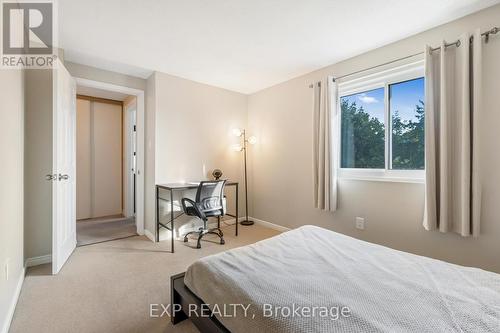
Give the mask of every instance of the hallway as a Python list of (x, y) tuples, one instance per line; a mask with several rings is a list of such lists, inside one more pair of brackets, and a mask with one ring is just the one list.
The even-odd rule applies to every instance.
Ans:
[(76, 224), (77, 246), (81, 246), (99, 243), (128, 237), (137, 235), (136, 231), (135, 218), (133, 217), (128, 218), (120, 217), (104, 217), (102, 218), (96, 218), (92, 219), (78, 220)]

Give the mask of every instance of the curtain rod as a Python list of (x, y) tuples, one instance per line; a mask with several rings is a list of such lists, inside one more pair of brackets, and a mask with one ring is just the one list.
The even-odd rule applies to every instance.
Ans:
[[(489, 36), (492, 34), (497, 34), (500, 30), (498, 27), (495, 27), (481, 34), (481, 37), (485, 37), (485, 42), (488, 43), (489, 41)], [(446, 43), (445, 46), (446, 47), (454, 46), (459, 47), (461, 43), (460, 40), (458, 40), (452, 43)], [(432, 51), (436, 51), (441, 49), (441, 47), (431, 48)], [(473, 40), (473, 36), (470, 37), (470, 42), (474, 41)]]
[[(423, 54), (423, 51), (417, 53), (406, 56), (399, 58), (380, 64), (367, 68), (349, 73), (338, 77), (334, 77), (333, 80), (334, 81), (350, 76), (374, 69), (380, 67), (387, 65)], [(488, 43), (490, 35), (499, 33), (500, 29), (497, 27), (495, 27), (481, 34), (482, 37), (485, 37), (485, 42)], [(458, 47), (460, 46), (460, 39), (452, 43), (445, 43), (445, 47), (455, 46)], [(441, 49), (441, 47), (431, 48), (431, 51), (436, 51)], [(315, 86), (311, 83), (308, 88), (312, 88)], [(474, 36), (470, 36), (470, 41), (472, 42)]]

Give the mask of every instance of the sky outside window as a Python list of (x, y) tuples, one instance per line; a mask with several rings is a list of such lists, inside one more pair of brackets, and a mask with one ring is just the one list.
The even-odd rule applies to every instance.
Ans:
[(375, 117), (379, 119), (383, 124), (384, 120), (384, 115), (385, 111), (384, 106), (384, 88), (379, 88), (368, 91), (350, 95), (341, 97), (342, 99), (347, 101), (349, 104), (356, 103), (357, 108), (363, 108), (371, 117)]

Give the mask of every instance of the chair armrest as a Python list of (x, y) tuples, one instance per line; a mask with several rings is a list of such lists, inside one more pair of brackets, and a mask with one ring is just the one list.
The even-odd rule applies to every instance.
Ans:
[(190, 205), (191, 206), (196, 206), (196, 203), (192, 200), (188, 198), (182, 198), (181, 200), (181, 204), (184, 212), (186, 213), (186, 209), (187, 207), (186, 203), (187, 201)]
[(202, 219), (206, 219), (206, 215), (200, 209), (196, 202), (191, 199), (187, 198), (182, 198), (181, 201), (182, 207), (184, 212), (187, 213), (187, 211), (186, 206), (187, 208), (186, 202), (195, 209), (197, 215)]
[(226, 215), (227, 209), (227, 199), (225, 195), (222, 199), (222, 214), (223, 216)]

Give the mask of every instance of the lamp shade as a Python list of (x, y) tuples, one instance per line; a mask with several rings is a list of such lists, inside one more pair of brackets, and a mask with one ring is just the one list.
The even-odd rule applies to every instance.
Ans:
[(254, 136), (250, 136), (248, 139), (248, 143), (252, 144), (253, 145), (257, 143), (257, 138)]

